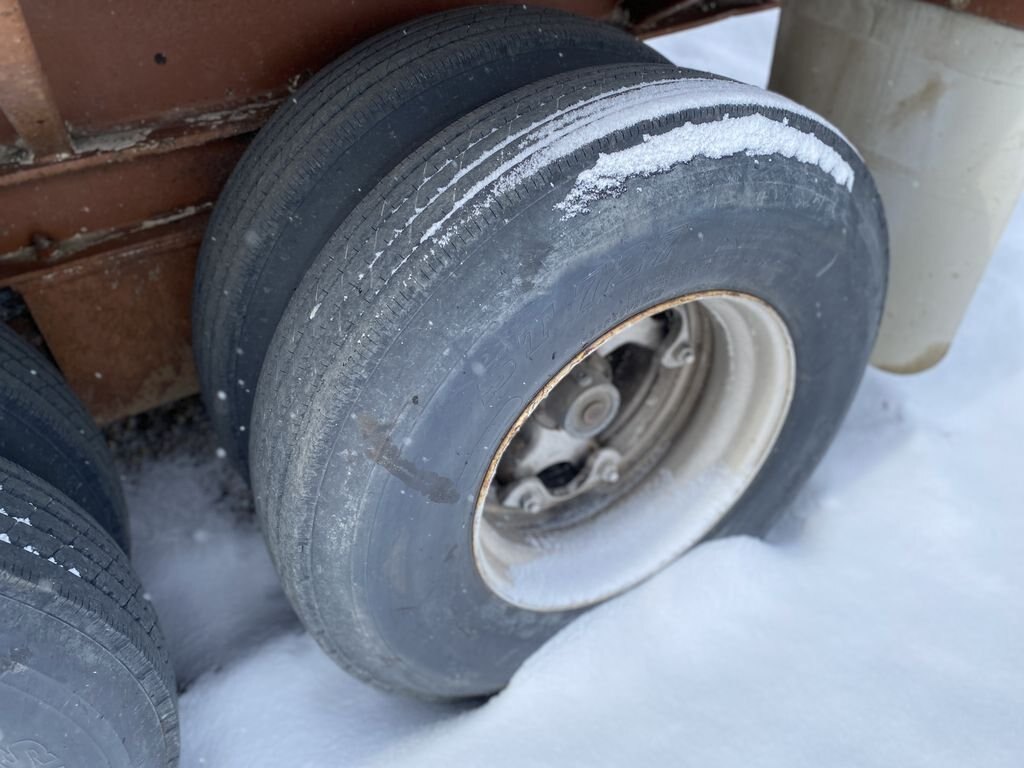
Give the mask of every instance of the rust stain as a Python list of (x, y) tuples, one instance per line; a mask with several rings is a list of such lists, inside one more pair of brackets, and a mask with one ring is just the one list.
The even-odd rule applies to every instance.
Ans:
[(71, 149), (68, 135), (51, 88), (38, 55), (18, 0), (0, 0), (0, 91), (0, 107), (15, 130), (32, 152), (39, 156), (51, 156), (70, 153)]
[[(94, 3), (0, 0), (0, 10), (22, 11), (35, 68), (22, 77), (23, 52), (0, 47), (0, 97), (11, 84), (16, 102), (0, 98), (7, 115), (0, 113), (0, 283), (21, 291), (58, 363), (97, 419), (107, 420), (155, 406), (196, 389), (188, 341), (191, 275), (208, 208), (255, 132), (296, 84), (360, 41), (388, 27), (427, 13), (472, 4), (480, 0), (410, 0), (373, 4), (336, 0), (295, 0), (283, 25), (277, 5), (236, 0), (204, 4), (175, 0), (142, 6), (133, 0), (98, 0)], [(765, 0), (730, 0), (709, 4), (688, 0), (539, 0), (539, 4), (609, 20), (641, 33), (635, 22), (645, 19), (644, 33), (748, 5), (766, 5)], [(454, 483), (408, 463), (382, 433), (373, 448), (373, 460), (434, 501), (455, 501)], [(24, 122), (16, 109), (28, 87), (39, 87), (33, 119), (44, 111), (50, 146), (37, 145), (35, 158), (12, 144)], [(183, 222), (169, 222), (166, 215), (200, 211)], [(0, 34), (0, 41), (23, 43), (18, 39)], [(671, 9), (671, 18), (656, 15)]]
[(359, 416), (358, 420), (363, 438), (371, 444), (366, 450), (367, 457), (401, 481), (408, 487), (426, 497), (429, 501), (440, 504), (453, 504), (459, 500), (458, 490), (451, 479), (425, 469), (402, 457), (400, 450), (390, 439), (387, 433), (387, 426), (364, 414)]
[[(39, 233), (58, 243), (111, 230), (131, 230), (177, 211), (211, 204), (245, 147), (249, 137), (239, 136), (173, 152), (138, 157), (133, 161), (97, 165), (58, 175), (47, 175), (8, 185), (4, 174), (0, 172), (0, 255), (0, 259), (9, 265), (18, 260), (18, 251), (32, 245), (32, 234)], [(58, 166), (45, 166), (34, 170), (52, 169)], [(12, 267), (6, 273), (18, 271)]]
[(198, 389), (191, 349), (190, 303), (195, 257), (207, 217), (199, 214), (125, 237), (115, 245), (106, 244), (90, 257), (20, 277), (15, 283), (63, 375), (97, 421), (103, 423), (147, 410), (163, 403), (194, 393)]
[[(349, 0), (293, 0), (285, 5), (267, 1), (221, 0), (217, 2), (112, 0), (73, 2), (66, 0), (34, 0), (24, 3), (24, 12), (55, 96), (68, 123), (84, 133), (103, 132), (117, 126), (160, 120), (170, 114), (232, 107), (281, 89), (294, 77), (303, 78), (327, 65), (343, 52), (376, 33), (424, 14), (474, 4), (480, 0), (392, 0), (374, 3)], [(541, 0), (540, 4), (608, 18), (617, 0)]]

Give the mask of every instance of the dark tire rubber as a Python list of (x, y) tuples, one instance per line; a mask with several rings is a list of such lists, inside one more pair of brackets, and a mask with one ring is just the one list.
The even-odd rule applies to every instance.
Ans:
[(155, 615), (129, 565), (126, 555), (94, 520), (57, 489), (15, 464), (0, 458), (0, 733), (0, 765), (29, 766), (59, 765), (128, 767), (176, 765), (178, 752), (178, 726), (174, 679)]
[[(285, 588), (308, 629), (344, 667), (381, 687), (440, 697), (480, 695), (500, 689), (528, 654), (578, 613), (524, 611), (490, 592), (476, 569), (471, 546), (474, 502), (491, 457), (523, 406), (566, 362), (609, 328), (649, 306), (695, 291), (731, 290), (757, 296), (778, 311), (792, 336), (797, 367), (794, 397), (775, 447), (744, 495), (709, 536), (765, 533), (801, 485), (831, 442), (862, 376), (879, 322), (887, 272), (886, 232), (878, 193), (858, 154), (830, 127), (793, 103), (740, 84), (656, 65), (595, 68), (555, 77), (492, 102), (464, 118), (417, 150), (370, 193), (325, 247), (303, 280), (277, 330), (260, 379), (253, 416), (252, 469), (257, 508)], [(745, 115), (798, 138), (786, 151), (718, 153), (713, 139), (690, 156), (607, 189), (569, 219), (559, 206), (600, 157), (645, 145), (649, 137), (705, 123), (723, 132)], [(794, 158), (803, 142), (827, 148), (830, 164)], [(826, 167), (837, 160), (853, 173), (849, 180)]]
[(300, 89), (271, 119), (241, 160), (217, 204), (200, 254), (194, 300), (194, 346), (204, 399), (221, 442), (241, 472), (248, 474), (248, 429), (256, 383), (269, 342), (286, 305), (313, 257), (366, 193), (415, 148), (460, 117), (492, 99), (553, 74), (603, 63), (665, 61), (658, 53), (611, 26), (552, 10), (508, 6), (469, 8), (428, 16), (380, 35), (351, 50)]
[(37, 350), (4, 325), (0, 324), (0, 456), (16, 463), (55, 486), (96, 519), (125, 551), (129, 551), (129, 520), (119, 479), (102, 433), (58, 372)]

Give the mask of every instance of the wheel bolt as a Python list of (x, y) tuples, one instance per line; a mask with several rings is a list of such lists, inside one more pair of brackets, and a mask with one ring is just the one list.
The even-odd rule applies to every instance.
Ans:
[(695, 354), (692, 348), (688, 346), (679, 346), (674, 352), (673, 357), (679, 364), (688, 365), (694, 362), (695, 358)]
[(584, 425), (591, 427), (602, 422), (605, 419), (609, 409), (606, 403), (598, 401), (587, 404), (580, 415)]
[(619, 481), (620, 477), (618, 469), (614, 464), (607, 464), (600, 469), (599, 477), (603, 482), (611, 484), (617, 483)]
[(520, 507), (524, 511), (531, 514), (535, 514), (541, 511), (541, 502), (537, 495), (532, 493), (528, 493), (523, 495), (520, 501)]

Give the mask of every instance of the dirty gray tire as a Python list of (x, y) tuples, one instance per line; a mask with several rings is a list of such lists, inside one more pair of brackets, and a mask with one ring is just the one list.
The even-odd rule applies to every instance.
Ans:
[(129, 521), (119, 479), (102, 433), (58, 372), (37, 350), (4, 325), (0, 324), (0, 457), (11, 460), (54, 485), (95, 518), (125, 551), (129, 551)]
[(611, 26), (556, 11), (510, 6), (461, 9), (425, 17), (380, 35), (350, 51), (291, 96), (260, 133), (235, 170), (216, 206), (200, 255), (195, 288), (193, 341), (204, 399), (221, 443), (242, 472), (248, 473), (248, 430), (255, 386), (270, 339), (292, 293), (316, 253), (364, 195), (407, 154), (462, 115), (496, 97), (553, 74), (602, 63), (664, 61), (656, 52)]
[(173, 674), (155, 614), (124, 554), (95, 521), (57, 489), (13, 463), (0, 459), (0, 730), (0, 766), (51, 766), (163, 767), (176, 765), (178, 753), (178, 725)]
[(878, 194), (859, 156), (832, 128), (792, 102), (749, 86), (653, 65), (594, 68), (555, 77), (492, 102), (462, 119), (416, 151), (372, 191), (325, 246), (296, 292), (276, 333), (260, 379), (253, 416), (252, 473), (256, 504), (276, 566), (301, 619), (326, 650), (352, 672), (385, 688), (443, 697), (486, 694), (502, 687), (527, 656), (579, 611), (525, 609), (499, 597), (481, 577), (472, 536), (475, 508), (493, 456), (528, 401), (560, 370), (611, 327), (677, 296), (728, 291), (753, 297), (777, 312), (792, 339), (796, 371), (790, 407), (759, 472), (705, 537), (765, 533), (812, 470), (833, 437), (862, 377), (880, 317), (887, 265), (886, 233)]

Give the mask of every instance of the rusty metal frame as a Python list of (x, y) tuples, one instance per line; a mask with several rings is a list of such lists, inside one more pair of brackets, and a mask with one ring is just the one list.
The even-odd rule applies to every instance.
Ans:
[(0, 0), (0, 108), (29, 150), (38, 158), (71, 153), (70, 140), (29, 31), (19, 0)]
[(7, 284), (21, 294), (51, 353), (71, 387), (87, 405), (96, 420), (105, 423), (195, 393), (198, 387), (191, 350), (190, 301), (196, 255), (208, 217), (201, 212), (150, 230), (141, 230), (102, 244), (73, 261), (14, 278)]
[[(189, 345), (190, 289), (201, 233), (212, 204), (251, 137), (297, 84), (352, 45), (382, 29), (423, 14), (475, 2), (509, 2), (513, 0), (394, 0), (390, 3), (353, 5), (349, 0), (293, 0), (284, 18), (275, 3), (234, 0), (196, 6), (188, 0), (170, 0), (145, 8), (133, 0), (98, 0), (84, 4), (55, 0), (0, 0), (0, 107), (7, 122), (0, 116), (0, 287), (18, 292), (64, 375), (98, 420), (107, 421), (144, 410), (197, 390)], [(770, 0), (532, 0), (537, 3), (601, 18), (642, 37), (773, 4)]]

